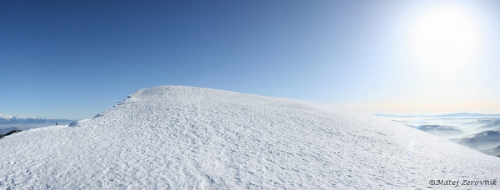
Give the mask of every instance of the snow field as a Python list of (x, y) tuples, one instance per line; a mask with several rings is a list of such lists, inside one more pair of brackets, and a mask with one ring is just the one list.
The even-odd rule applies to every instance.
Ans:
[(430, 179), (454, 180), (458, 179), (479, 180), (500, 179), (500, 159), (490, 156), (406, 126), (372, 116), (342, 111), (307, 102), (277, 98), (271, 98), (210, 89), (174, 86), (162, 86), (138, 91), (94, 119), (83, 121), (72, 127), (55, 126), (25, 131), (0, 139), (0, 187), (18, 189), (198, 189), (400, 189), (428, 188)]

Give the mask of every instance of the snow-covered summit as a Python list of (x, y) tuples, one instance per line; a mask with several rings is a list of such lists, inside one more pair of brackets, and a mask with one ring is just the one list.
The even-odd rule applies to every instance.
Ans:
[(356, 189), (404, 189), (425, 188), (429, 186), (429, 180), (487, 180), (499, 178), (500, 163), (499, 159), (403, 125), (372, 116), (341, 111), (302, 101), (258, 96), (211, 89), (173, 86), (163, 86), (138, 91), (93, 119), (77, 123), (71, 127), (56, 126), (25, 131), (0, 139), (0, 187), (25, 189), (36, 188), (75, 189), (79, 188), (100, 189), (243, 189)]

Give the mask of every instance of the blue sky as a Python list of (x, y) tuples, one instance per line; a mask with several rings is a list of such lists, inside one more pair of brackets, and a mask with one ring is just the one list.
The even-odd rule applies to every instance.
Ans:
[[(138, 89), (162, 85), (182, 85), (213, 88), (262, 95), (306, 100), (371, 112), (479, 111), (494, 112), (500, 109), (500, 94), (498, 58), (500, 3), (494, 1), (397, 1), (276, 1), (0, 1), (0, 86), (0, 113), (40, 117), (78, 119), (91, 117), (107, 109)], [(409, 53), (408, 41), (413, 25), (429, 9), (452, 6), (473, 17), (483, 39), (480, 59), (476, 59), (461, 72), (448, 72), (418, 63)], [(457, 79), (448, 81), (425, 76), (429, 73)], [(440, 67), (449, 68), (456, 66), (449, 64)]]

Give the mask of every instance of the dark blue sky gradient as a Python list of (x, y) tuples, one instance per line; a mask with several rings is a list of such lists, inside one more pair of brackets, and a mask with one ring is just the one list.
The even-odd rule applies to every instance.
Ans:
[(184, 85), (222, 89), (269, 96), (274, 96), (340, 104), (376, 99), (387, 95), (406, 84), (404, 64), (394, 65), (404, 58), (401, 42), (405, 37), (404, 30), (404, 23), (397, 18), (412, 3), (396, 3), (368, 1), (272, 1), (8, 1), (0, 1), (0, 75), (1, 92), (0, 97), (0, 113), (54, 118), (58, 117), (74, 119), (90, 117), (110, 107), (137, 89), (161, 85)]

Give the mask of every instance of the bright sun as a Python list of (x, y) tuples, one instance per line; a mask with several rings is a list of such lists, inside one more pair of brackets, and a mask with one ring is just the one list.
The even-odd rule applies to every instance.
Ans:
[(410, 52), (418, 63), (427, 70), (439, 73), (458, 74), (466, 71), (469, 66), (477, 59), (478, 55), (482, 48), (481, 29), (478, 22), (470, 12), (456, 7), (439, 7), (425, 12), (416, 19), (412, 24), (408, 39)]

